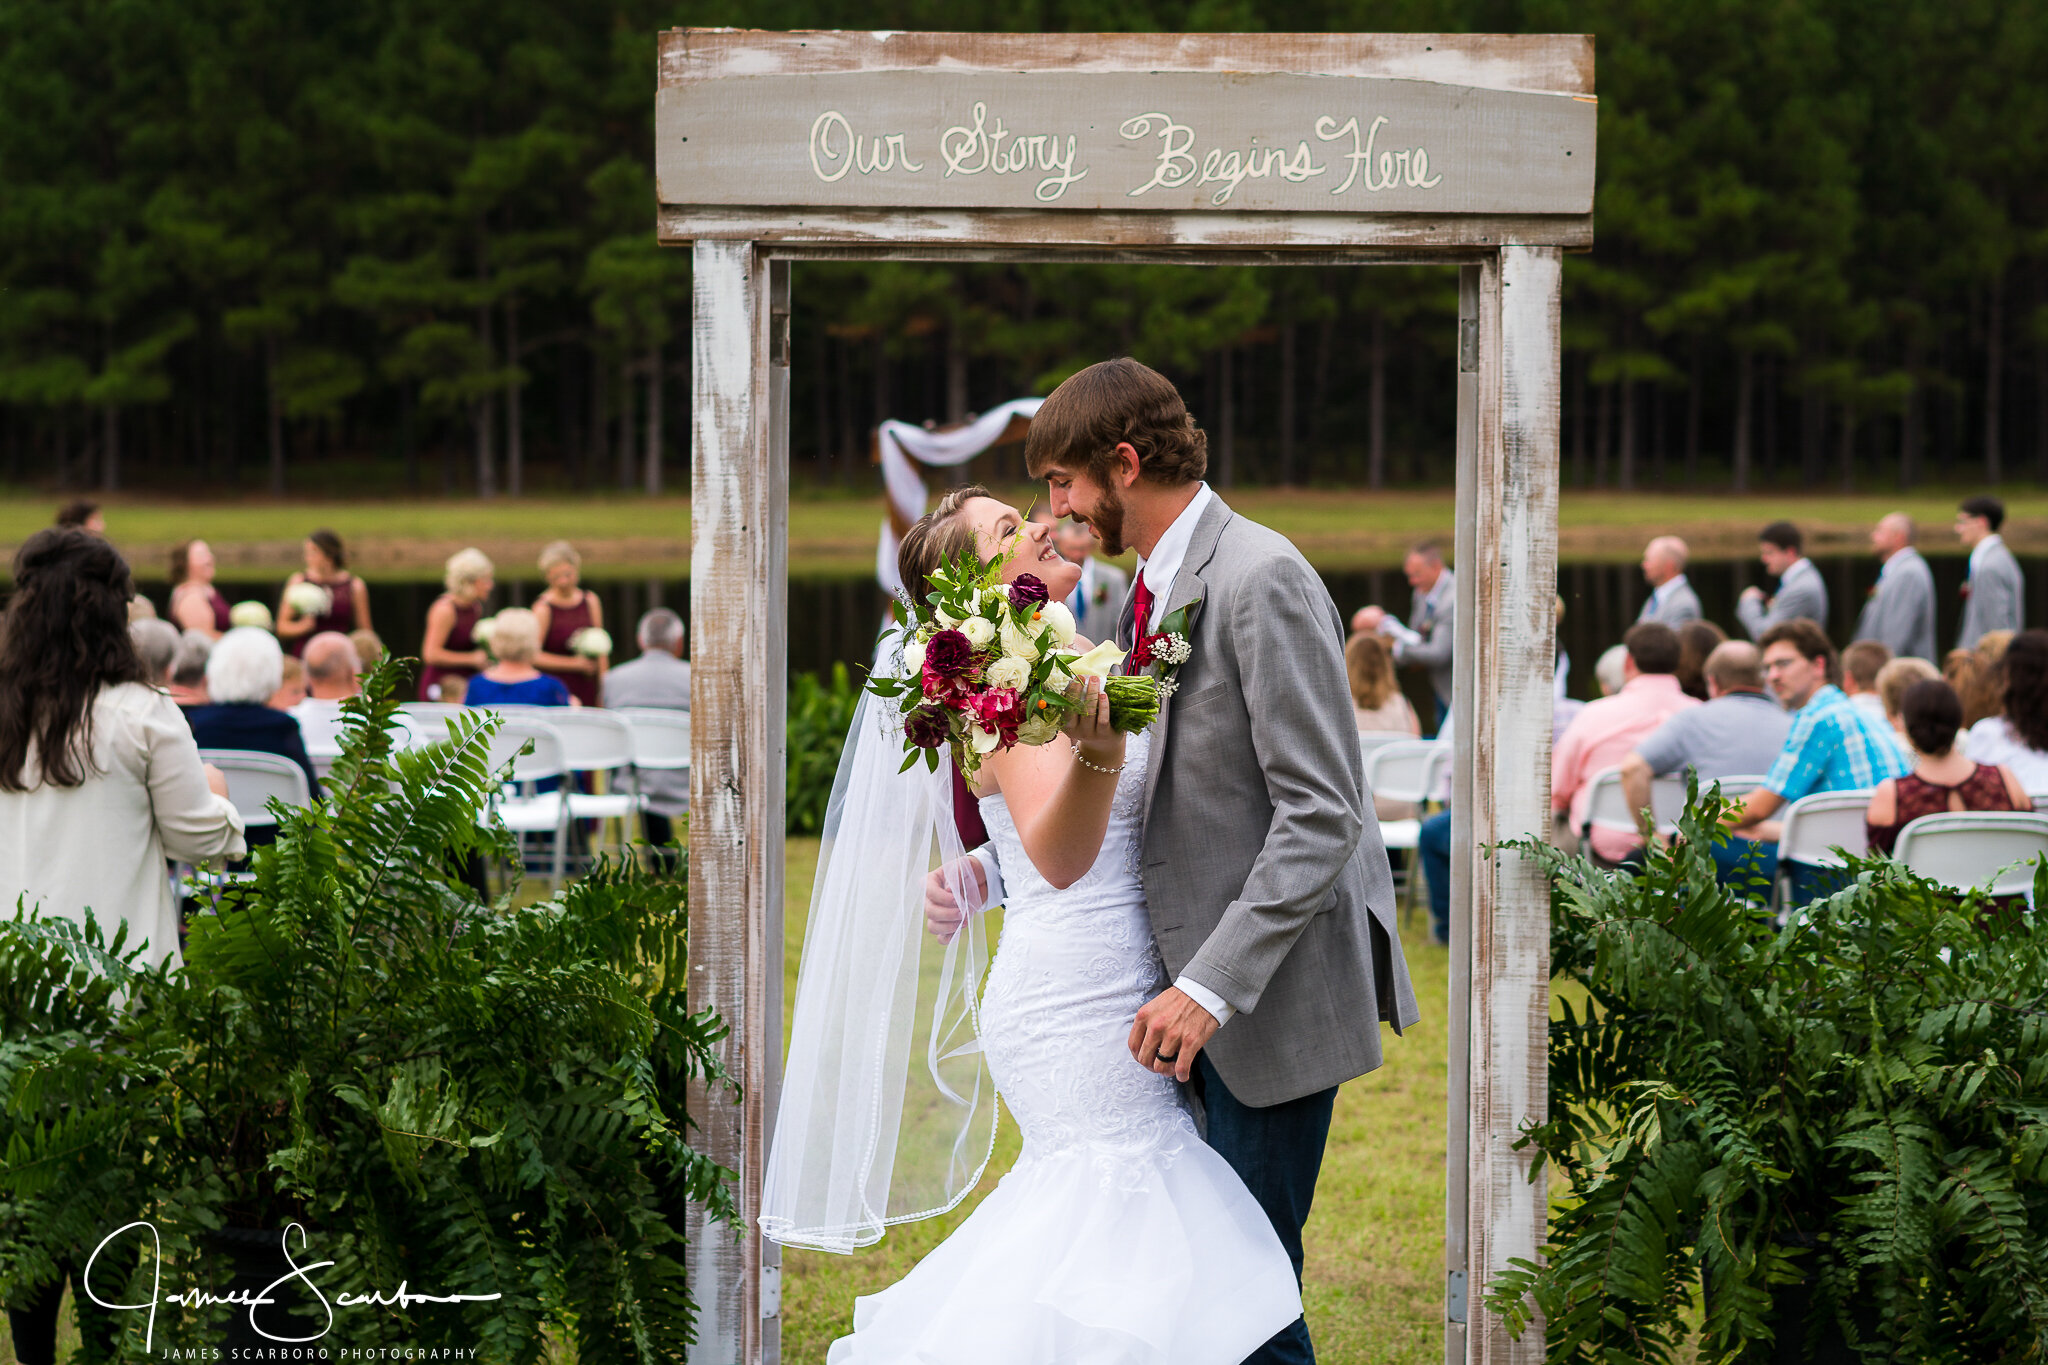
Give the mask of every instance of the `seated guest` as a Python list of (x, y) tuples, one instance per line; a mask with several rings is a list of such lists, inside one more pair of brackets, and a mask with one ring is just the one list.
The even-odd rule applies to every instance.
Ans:
[(300, 659), (285, 655), (282, 661), (282, 670), (280, 686), (265, 703), (274, 709), (290, 712), (306, 699), (307, 691), (305, 670)]
[[(686, 626), (674, 610), (659, 606), (642, 615), (636, 633), (641, 654), (636, 659), (608, 670), (603, 678), (603, 705), (612, 708), (658, 708), (689, 712), (691, 700), (691, 665), (683, 657), (687, 644)], [(646, 839), (657, 846), (667, 844), (673, 836), (672, 820), (689, 812), (689, 773), (675, 769), (650, 769), (637, 774), (639, 789), (648, 802), (642, 818)]]
[(1681, 649), (1679, 667), (1676, 675), (1682, 689), (1688, 695), (1703, 701), (1710, 698), (1704, 671), (1707, 660), (1728, 637), (1718, 624), (1697, 618), (1677, 627)]
[(1883, 667), (1891, 661), (1892, 653), (1889, 647), (1877, 640), (1862, 639), (1851, 643), (1841, 652), (1842, 689), (1853, 704), (1859, 706), (1872, 718), (1890, 725), (1882, 700), (1876, 689), (1877, 676)]
[(1705, 674), (1711, 696), (1705, 705), (1678, 711), (1621, 762), (1621, 783), (1631, 811), (1641, 812), (1651, 806), (1653, 777), (1694, 771), (1704, 791), (1715, 778), (1765, 774), (1777, 760), (1793, 719), (1766, 691), (1760, 650), (1747, 641), (1728, 641), (1719, 646), (1708, 659)]
[(153, 687), (167, 687), (180, 640), (180, 632), (168, 622), (153, 618), (129, 622), (128, 630), (142, 668), (143, 681)]
[(360, 662), (359, 672), (367, 672), (375, 668), (386, 656), (388, 651), (381, 638), (375, 631), (367, 628), (358, 628), (348, 633), (347, 637), (354, 648)]
[(1385, 639), (1377, 634), (1355, 633), (1346, 644), (1345, 656), (1357, 727), (1361, 733), (1396, 732), (1420, 737), (1420, 719), (1399, 687), (1392, 651)]
[(171, 664), (167, 689), (176, 705), (187, 708), (204, 705), (208, 700), (206, 686), (206, 667), (214, 642), (212, 637), (198, 630), (185, 630), (180, 636)]
[(139, 593), (130, 599), (127, 605), (127, 618), (131, 624), (138, 621), (160, 619), (154, 604), (148, 597)]
[(2000, 667), (2005, 652), (2014, 637), (2013, 632), (1995, 631), (1982, 636), (1974, 648), (1953, 650), (1943, 661), (1942, 675), (1957, 692), (1964, 711), (1964, 727), (1967, 731), (1983, 719), (2000, 714), (2002, 687)]
[(2020, 632), (2003, 652), (1996, 673), (2000, 689), (1998, 712), (1969, 727), (1966, 749), (1971, 759), (2006, 766), (2018, 774), (2026, 791), (2048, 792), (2048, 631), (2036, 628)]
[(536, 613), (526, 608), (508, 607), (497, 613), (489, 635), (490, 649), (497, 661), (469, 680), (462, 705), (477, 707), (513, 705), (564, 706), (575, 704), (567, 688), (559, 679), (542, 673), (533, 663), (542, 642)]
[[(1650, 621), (1632, 626), (1625, 636), (1624, 684), (1616, 694), (1591, 703), (1569, 724), (1553, 758), (1552, 810), (1569, 810), (1570, 828), (1584, 831), (1595, 776), (1620, 764), (1637, 743), (1653, 733), (1677, 712), (1702, 705), (1680, 691), (1675, 675), (1679, 653), (1678, 635), (1670, 628)], [(1593, 854), (1610, 862), (1618, 862), (1633, 852), (1636, 842), (1631, 833), (1595, 826), (1589, 835)]]
[(335, 632), (321, 632), (307, 641), (303, 657), (306, 697), (293, 709), (302, 721), (314, 718), (330, 721), (339, 719), (341, 702), (360, 693), (359, 675), (362, 671), (361, 662), (350, 636)]
[(1954, 742), (1961, 725), (1961, 704), (1950, 685), (1941, 679), (1919, 681), (1906, 690), (1902, 703), (1902, 717), (1917, 760), (1910, 773), (1877, 784), (1866, 812), (1866, 830), (1871, 846), (1887, 854), (1893, 853), (1900, 831), (1915, 818), (1946, 811), (2030, 811), (2033, 805), (2018, 775), (2009, 768), (1976, 762), (1958, 751)]
[(276, 754), (292, 761), (305, 771), (310, 792), (317, 795), (319, 787), (297, 720), (288, 713), (270, 708), (266, 703), (281, 685), (283, 652), (275, 636), (250, 626), (230, 629), (213, 648), (206, 665), (207, 704), (191, 708), (186, 715), (200, 750), (241, 750)]
[(1910, 742), (1903, 727), (1902, 710), (1904, 693), (1916, 682), (1940, 678), (1940, 674), (1933, 664), (1918, 656), (1896, 657), (1881, 669), (1877, 676), (1877, 690), (1889, 725), (1910, 753)]
[(1617, 694), (1626, 682), (1627, 651), (1625, 645), (1615, 645), (1610, 647), (1599, 656), (1594, 667), (1595, 679), (1603, 698)]
[[(1769, 628), (1761, 640), (1766, 679), (1786, 709), (1795, 713), (1786, 741), (1763, 784), (1729, 816), (1733, 837), (1713, 852), (1727, 882), (1757, 874), (1773, 881), (1777, 872), (1780, 825), (1771, 818), (1785, 806), (1812, 793), (1873, 789), (1878, 782), (1904, 774), (1910, 765), (1886, 726), (1871, 720), (1832, 680), (1838, 663), (1835, 648), (1815, 622), (1801, 618)], [(1797, 863), (1791, 868), (1793, 904), (1804, 904), (1822, 890), (1828, 880), (1825, 869)]]

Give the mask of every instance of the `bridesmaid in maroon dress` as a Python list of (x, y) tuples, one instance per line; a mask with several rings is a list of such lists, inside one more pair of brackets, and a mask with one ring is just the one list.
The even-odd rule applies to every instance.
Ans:
[(209, 546), (202, 540), (192, 539), (174, 548), (170, 557), (171, 589), (168, 612), (171, 621), (182, 630), (197, 630), (214, 639), (220, 638), (230, 627), (230, 607), (225, 597), (214, 585), (216, 562)]
[(483, 616), (483, 603), (494, 587), (494, 566), (487, 556), (473, 547), (460, 550), (447, 561), (444, 582), (447, 590), (428, 609), (421, 652), (423, 666), (418, 691), (420, 701), (459, 701), (451, 688), (444, 694), (443, 682), (463, 682), (490, 665), (490, 658), (475, 640), (474, 629)]
[[(329, 631), (345, 634), (359, 628), (372, 628), (367, 589), (365, 583), (345, 570), (346, 554), (341, 538), (331, 530), (319, 529), (310, 534), (304, 544), (305, 569), (287, 580), (276, 620), (276, 633), (290, 655), (300, 656), (312, 635)], [(323, 613), (311, 614), (300, 611), (292, 602), (293, 589), (304, 582), (326, 589), (331, 603)]]
[(608, 653), (593, 656), (575, 651), (570, 641), (585, 628), (603, 628), (601, 603), (595, 594), (580, 587), (580, 556), (566, 540), (548, 544), (541, 552), (538, 564), (549, 585), (533, 606), (542, 631), (542, 648), (533, 663), (544, 673), (562, 680), (576, 700), (585, 706), (600, 706), (601, 681), (608, 662)]

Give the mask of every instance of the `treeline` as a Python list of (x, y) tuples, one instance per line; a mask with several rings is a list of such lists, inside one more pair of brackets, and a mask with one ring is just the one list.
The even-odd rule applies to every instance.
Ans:
[[(2048, 479), (2048, 6), (1980, 0), (1223, 0), (1182, 5), (1124, 0), (676, 3), (671, 0), (359, 0), (12, 0), (0, 9), (0, 481), (16, 486), (503, 492), (606, 485), (655, 491), (687, 479), (689, 259), (653, 244), (652, 129), (655, 33), (674, 24), (875, 28), (1584, 31), (1597, 35), (1601, 106), (1597, 249), (1567, 261), (1564, 457), (1568, 483), (1626, 487), (1700, 481), (1742, 487)], [(799, 266), (791, 445), (799, 478), (864, 484), (868, 431), (880, 417), (945, 420), (1048, 386), (1090, 360), (1127, 351), (1172, 373), (1211, 430), (1220, 482), (1434, 483), (1451, 478), (1454, 281), (1448, 270), (850, 265)]]

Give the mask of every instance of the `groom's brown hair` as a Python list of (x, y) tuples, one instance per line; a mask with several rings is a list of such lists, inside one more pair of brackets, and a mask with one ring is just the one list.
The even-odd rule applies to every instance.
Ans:
[(1026, 464), (1033, 478), (1042, 477), (1054, 463), (1107, 486), (1115, 447), (1129, 442), (1138, 453), (1141, 477), (1156, 484), (1179, 485), (1203, 478), (1207, 461), (1206, 436), (1195, 423), (1176, 387), (1160, 373), (1128, 357), (1097, 363), (1066, 379), (1046, 400), (1032, 420), (1026, 440)]

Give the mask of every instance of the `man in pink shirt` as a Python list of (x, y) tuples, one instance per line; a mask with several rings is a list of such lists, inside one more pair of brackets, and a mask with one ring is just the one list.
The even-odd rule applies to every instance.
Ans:
[[(1677, 711), (1702, 704), (1682, 691), (1675, 674), (1681, 652), (1677, 633), (1663, 624), (1647, 622), (1634, 625), (1625, 636), (1624, 686), (1617, 694), (1590, 703), (1573, 719), (1556, 746), (1553, 762), (1552, 809), (1568, 811), (1572, 829), (1584, 830), (1595, 777), (1608, 769), (1618, 767), (1635, 747)], [(1591, 851), (1602, 860), (1617, 863), (1629, 855), (1639, 842), (1634, 830), (1597, 827), (1591, 833)]]

